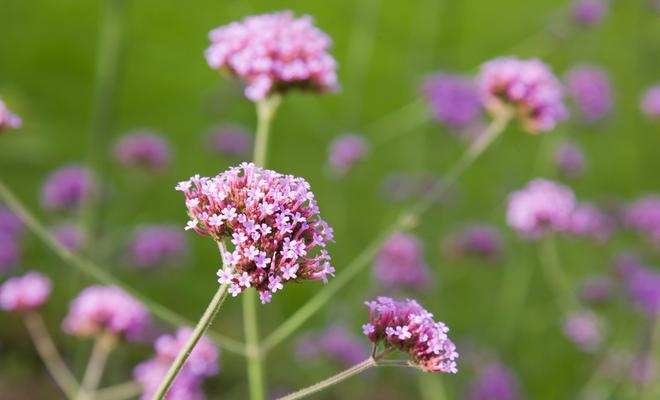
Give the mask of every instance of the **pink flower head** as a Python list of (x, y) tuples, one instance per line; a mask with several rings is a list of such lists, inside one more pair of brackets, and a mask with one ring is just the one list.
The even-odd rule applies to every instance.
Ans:
[(0, 100), (0, 133), (7, 129), (16, 129), (21, 127), (22, 123), (22, 119), (10, 111), (2, 100)]
[(21, 257), (21, 248), (17, 237), (9, 234), (0, 232), (0, 274), (8, 270), (12, 267), (18, 264)]
[(430, 109), (438, 121), (452, 128), (465, 128), (474, 122), (478, 118), (481, 111), (481, 107), (474, 82), (470, 79), (460, 76), (449, 74), (440, 73), (430, 77), (424, 82), (423, 91)]
[(282, 93), (294, 88), (321, 92), (337, 89), (336, 62), (328, 52), (332, 43), (329, 37), (313, 25), (313, 19), (309, 15), (295, 18), (292, 12), (280, 12), (247, 17), (242, 22), (235, 22), (217, 28), (208, 33), (212, 44), (205, 52), (206, 60), (211, 68), (225, 70), (241, 79), (247, 86), (245, 94), (250, 100), (259, 101), (274, 93)]
[[(142, 386), (143, 390), (140, 400), (151, 400), (157, 391), (162, 380), (170, 368), (171, 362), (165, 362), (157, 357), (154, 357), (137, 365), (133, 371), (134, 379)], [(200, 378), (190, 374), (185, 367), (176, 377), (165, 398), (167, 400), (204, 400), (205, 396), (202, 389), (202, 382)]]
[(3, 234), (15, 237), (23, 233), (24, 228), (23, 223), (19, 217), (12, 210), (0, 206), (0, 234)]
[(210, 133), (208, 140), (209, 147), (214, 151), (224, 155), (236, 157), (241, 156), (245, 156), (249, 154), (253, 146), (253, 137), (242, 127), (234, 125), (229, 125), (216, 128)]
[(573, 5), (572, 14), (574, 21), (579, 24), (587, 27), (597, 25), (604, 19), (608, 11), (608, 6), (605, 0), (576, 0)]
[(651, 118), (656, 119), (660, 118), (660, 84), (648, 89), (644, 94), (641, 101), (641, 108), (644, 114)]
[(118, 287), (112, 286), (91, 286), (84, 289), (70, 304), (69, 312), (63, 322), (63, 330), (70, 334), (83, 337), (95, 336), (104, 331), (120, 336), (129, 340), (136, 340), (142, 336), (150, 323), (148, 310), (138, 301)]
[(39, 308), (48, 298), (52, 289), (51, 281), (45, 276), (36, 272), (29, 272), (22, 276), (11, 278), (0, 286), (0, 308), (6, 311), (31, 311)]
[(570, 223), (567, 229), (569, 233), (580, 236), (587, 236), (599, 242), (605, 242), (610, 238), (614, 230), (614, 219), (593, 204), (587, 203), (580, 203), (574, 210), (571, 216)]
[(404, 287), (421, 290), (429, 286), (431, 274), (423, 258), (423, 247), (421, 242), (415, 235), (399, 232), (393, 234), (384, 242), (374, 260), (374, 275), (377, 281), (384, 287), (389, 288)]
[(362, 136), (354, 134), (346, 134), (336, 137), (329, 146), (329, 164), (335, 174), (341, 176), (349, 172), (356, 163), (363, 159), (367, 152), (369, 147), (366, 141)]
[(170, 147), (167, 141), (163, 136), (150, 132), (138, 132), (125, 135), (120, 138), (115, 147), (114, 151), (116, 159), (121, 165), (129, 167), (143, 167), (146, 169), (157, 171), (165, 169), (171, 162)]
[(532, 239), (538, 238), (549, 232), (559, 232), (564, 231), (570, 227), (571, 219), (576, 206), (575, 196), (570, 189), (553, 181), (542, 179), (534, 179), (524, 189), (512, 192), (509, 196), (507, 214), (506, 218), (508, 225), (525, 237)]
[(571, 313), (564, 321), (563, 330), (568, 339), (575, 343), (580, 349), (586, 352), (593, 352), (598, 350), (603, 340), (603, 321), (597, 315), (590, 311), (580, 311)]
[(650, 318), (657, 318), (660, 314), (660, 272), (649, 267), (640, 266), (630, 272), (626, 278), (626, 287), (629, 295), (635, 305), (640, 312)]
[(228, 251), (225, 257), (229, 264), (225, 270), (218, 271), (221, 283), (231, 283), (230, 291), (234, 296), (249, 287), (256, 288), (264, 304), (270, 300), (270, 294), (282, 289), (285, 283), (309, 280), (327, 280), (328, 275), (334, 275), (334, 268), (329, 264), (330, 258), (325, 249), (327, 242), (334, 240), (332, 230), (320, 216), (318, 206), (309, 185), (304, 179), (257, 167), (253, 164), (244, 163), (213, 177), (194, 177), (177, 185), (177, 189), (185, 194), (187, 208), (190, 219), (187, 228), (208, 236), (217, 241), (225, 240), (232, 244), (233, 251)]
[(569, 71), (566, 77), (566, 85), (571, 96), (574, 100), (581, 115), (586, 122), (593, 123), (597, 122), (609, 115), (612, 109), (612, 97), (609, 79), (606, 72), (599, 67), (588, 65), (582, 65), (574, 68)]
[(501, 236), (498, 230), (493, 225), (479, 224), (464, 226), (459, 233), (455, 237), (450, 240), (450, 249), (455, 255), (462, 256), (475, 256), (487, 260), (494, 260), (501, 256), (503, 247)]
[(165, 265), (175, 263), (182, 260), (186, 252), (186, 241), (180, 229), (176, 227), (168, 225), (152, 225), (139, 228), (135, 232), (129, 247), (132, 263), (136, 266), (142, 268), (151, 268), (160, 265)]
[(79, 166), (71, 165), (60, 168), (50, 174), (43, 186), (41, 198), (43, 206), (49, 210), (56, 211), (71, 210), (80, 207), (92, 194), (95, 186), (90, 172), (86, 168)]
[(387, 349), (396, 349), (409, 354), (411, 362), (419, 368), (427, 372), (435, 372), (456, 373), (458, 353), (454, 344), (447, 335), (449, 329), (443, 322), (434, 322), (432, 314), (423, 308), (415, 300), (396, 301), (387, 297), (379, 297), (375, 300), (364, 303), (370, 308), (370, 323), (363, 325), (363, 331), (372, 343), (377, 345), (382, 344)]
[(498, 362), (491, 362), (479, 368), (477, 376), (470, 386), (469, 394), (467, 398), (470, 400), (517, 400), (521, 398), (519, 384), (513, 372)]
[(60, 244), (69, 250), (74, 252), (80, 249), (85, 244), (85, 236), (81, 229), (76, 224), (70, 223), (63, 223), (56, 226), (51, 230), (51, 234), (57, 241)]
[[(192, 375), (200, 377), (209, 377), (217, 374), (219, 370), (219, 365), (218, 361), (220, 352), (216, 345), (206, 337), (202, 337), (195, 347), (187, 360), (184, 368)], [(175, 335), (162, 335), (156, 341), (154, 346), (156, 351), (157, 357), (167, 364), (171, 364), (175, 359), (192, 334), (192, 329), (188, 327), (177, 328)]]
[(482, 65), (477, 82), (482, 104), (490, 113), (497, 114), (501, 112), (503, 107), (513, 107), (524, 128), (531, 133), (537, 133), (553, 129), (558, 122), (566, 118), (568, 113), (563, 101), (563, 87), (547, 65), (538, 59), (524, 60), (513, 57), (505, 57), (492, 60)]
[(624, 223), (629, 227), (644, 235), (653, 243), (660, 245), (660, 196), (653, 195), (649, 195), (639, 199), (628, 205), (624, 211), (623, 216)]
[(563, 141), (556, 149), (554, 155), (554, 162), (557, 168), (561, 173), (562, 175), (573, 178), (583, 174), (585, 167), (585, 161), (582, 149), (575, 143), (568, 141)]
[(346, 328), (341, 325), (334, 325), (325, 331), (314, 335), (312, 334), (306, 335), (299, 339), (296, 354), (304, 361), (323, 355), (330, 358), (347, 367), (354, 365), (365, 359), (368, 355), (368, 349), (349, 332)]

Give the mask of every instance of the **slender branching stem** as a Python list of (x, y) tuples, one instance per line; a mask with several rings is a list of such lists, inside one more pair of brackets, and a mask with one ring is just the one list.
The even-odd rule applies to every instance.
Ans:
[(101, 381), (109, 355), (116, 345), (118, 339), (114, 334), (108, 333), (102, 333), (95, 338), (94, 344), (88, 364), (84, 374), (81, 386), (75, 400), (90, 400), (94, 398), (94, 394), (98, 387)]
[(143, 391), (142, 385), (134, 381), (131, 381), (119, 384), (98, 390), (94, 396), (94, 400), (125, 400), (134, 398), (140, 395)]

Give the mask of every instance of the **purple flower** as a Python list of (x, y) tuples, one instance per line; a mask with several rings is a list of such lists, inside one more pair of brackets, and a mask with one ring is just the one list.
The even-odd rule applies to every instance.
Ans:
[(411, 363), (426, 372), (434, 372), (457, 373), (456, 361), (458, 357), (454, 343), (446, 336), (449, 329), (443, 322), (434, 322), (433, 315), (423, 308), (415, 300), (396, 301), (387, 297), (379, 297), (375, 300), (364, 303), (370, 308), (370, 322), (364, 330), (370, 341), (376, 345), (382, 344), (387, 347), (397, 349), (408, 354)]
[(462, 256), (474, 256), (491, 261), (500, 257), (502, 253), (502, 240), (499, 232), (493, 225), (479, 224), (464, 226), (454, 238), (450, 239), (450, 249), (455, 255)]
[(41, 201), (45, 208), (52, 211), (59, 211), (75, 209), (79, 207), (91, 196), (94, 189), (94, 183), (90, 173), (86, 168), (74, 165), (70, 165), (58, 169), (49, 175), (42, 189)]
[(364, 158), (368, 150), (368, 144), (362, 136), (354, 134), (345, 134), (337, 137), (333, 140), (329, 147), (329, 158), (328, 162), (334, 173), (340, 176), (344, 175), (350, 171), (354, 165)]
[(644, 266), (640, 258), (636, 253), (629, 252), (625, 252), (618, 255), (614, 261), (614, 272), (622, 279), (627, 281), (634, 274), (644, 267)]
[(647, 267), (636, 267), (626, 278), (626, 286), (629, 295), (636, 307), (639, 311), (650, 318), (657, 318), (660, 314), (660, 272)]
[(21, 127), (22, 123), (21, 118), (14, 114), (10, 111), (2, 100), (0, 100), (0, 133), (5, 130), (10, 129), (16, 129)]
[(85, 243), (85, 236), (81, 229), (75, 223), (63, 223), (56, 226), (51, 230), (51, 234), (57, 241), (61, 245), (69, 250), (74, 252), (80, 249)]
[(132, 263), (136, 266), (142, 268), (151, 268), (160, 265), (172, 264), (182, 260), (186, 252), (186, 244), (185, 239), (180, 229), (176, 227), (168, 225), (153, 225), (143, 227), (136, 229), (129, 247), (131, 256)]
[(431, 279), (429, 269), (423, 259), (423, 250), (421, 241), (415, 235), (399, 232), (393, 234), (384, 242), (375, 258), (373, 269), (374, 275), (379, 284), (387, 288), (392, 288), (405, 287), (420, 290), (428, 287)]
[(253, 146), (253, 136), (241, 127), (233, 125), (228, 125), (215, 128), (208, 138), (208, 144), (211, 149), (221, 154), (234, 157), (245, 156), (249, 154)]
[(17, 239), (15, 236), (0, 232), (0, 274), (6, 271), (12, 267), (18, 264), (21, 256), (21, 249)]
[(603, 275), (597, 275), (584, 279), (580, 285), (579, 292), (579, 297), (583, 302), (591, 304), (603, 304), (610, 300), (614, 294), (615, 286), (612, 279)]
[(606, 242), (611, 236), (614, 229), (614, 219), (602, 211), (594, 205), (589, 203), (580, 203), (574, 210), (571, 215), (567, 231), (572, 234), (580, 236), (588, 236), (599, 242)]
[(570, 226), (571, 218), (576, 206), (575, 196), (570, 189), (553, 181), (542, 179), (536, 179), (527, 184), (527, 188), (511, 193), (508, 200), (507, 219), (508, 225), (519, 232), (522, 236), (532, 239), (537, 239), (549, 232), (559, 232), (564, 231)]
[[(328, 275), (333, 275), (335, 269), (329, 264), (330, 257), (325, 249), (327, 242), (334, 240), (332, 230), (320, 216), (318, 206), (309, 185), (304, 179), (257, 167), (253, 164), (244, 163), (211, 178), (195, 176), (178, 184), (176, 189), (184, 192), (190, 220), (187, 227), (216, 241), (229, 240), (234, 248), (225, 255), (235, 272), (230, 290), (234, 297), (248, 286), (239, 284), (239, 278), (246, 272), (249, 277), (249, 286), (261, 293), (267, 292), (274, 293), (282, 288), (284, 283), (311, 280), (326, 280)], [(261, 295), (262, 302), (269, 302), (271, 295)], [(297, 266), (294, 279), (291, 270), (293, 266)]]
[(15, 237), (23, 233), (24, 228), (23, 223), (21, 220), (14, 212), (7, 208), (0, 207), (0, 234), (3, 234)]
[(484, 366), (479, 368), (477, 376), (470, 386), (468, 400), (517, 400), (521, 398), (519, 384), (516, 378), (512, 372), (499, 362), (490, 362)]
[[(142, 386), (143, 390), (140, 400), (151, 400), (158, 389), (160, 384), (170, 367), (171, 362), (165, 362), (157, 357), (154, 357), (137, 365), (133, 371), (134, 379)], [(185, 369), (177, 375), (165, 398), (167, 400), (204, 400), (205, 396), (202, 389), (202, 382), (200, 378), (191, 374)]]
[(565, 336), (579, 347), (582, 351), (591, 352), (598, 350), (603, 340), (603, 321), (597, 315), (590, 311), (585, 310), (571, 313), (565, 320), (563, 326)]
[(612, 109), (612, 100), (611, 89), (609, 79), (605, 71), (595, 66), (587, 65), (581, 65), (570, 70), (566, 77), (566, 85), (571, 96), (574, 100), (582, 116), (586, 122), (593, 123), (600, 121), (608, 115)]
[(120, 138), (115, 147), (114, 151), (116, 159), (121, 165), (129, 167), (143, 167), (146, 169), (157, 171), (165, 169), (171, 162), (170, 147), (166, 139), (162, 136), (155, 133), (147, 132), (139, 132), (128, 134)]
[(584, 172), (585, 166), (584, 154), (581, 148), (576, 143), (569, 141), (563, 141), (556, 149), (554, 155), (554, 163), (562, 175), (573, 178), (579, 176)]
[[(184, 368), (191, 374), (198, 377), (209, 377), (217, 374), (219, 370), (219, 350), (215, 344), (206, 337), (202, 337), (193, 350), (185, 364)], [(155, 343), (155, 349), (158, 358), (164, 362), (171, 364), (175, 359), (192, 334), (192, 329), (188, 327), (178, 328), (175, 335), (163, 335), (158, 338)]]
[(149, 314), (145, 306), (118, 287), (112, 286), (91, 286), (84, 289), (70, 304), (69, 311), (62, 324), (63, 329), (66, 333), (83, 337), (95, 336), (105, 331), (120, 336), (129, 340), (136, 340), (143, 336), (150, 322)]
[(572, 14), (574, 21), (581, 25), (590, 27), (591, 26), (597, 25), (603, 20), (606, 15), (608, 10), (608, 6), (605, 0), (576, 0), (573, 5)]
[(441, 73), (430, 77), (423, 83), (423, 91), (431, 111), (439, 122), (447, 125), (452, 128), (464, 128), (470, 125), (478, 118), (481, 111), (481, 107), (474, 82), (470, 79), (461, 76)]
[(477, 82), (478, 89), (483, 106), (492, 114), (500, 114), (505, 107), (513, 107), (524, 128), (531, 133), (537, 133), (553, 129), (558, 122), (566, 118), (568, 113), (563, 101), (563, 89), (561, 83), (555, 76), (547, 65), (538, 59), (524, 60), (513, 57), (505, 57), (492, 60), (482, 65)]
[(52, 289), (51, 281), (45, 276), (36, 272), (29, 272), (22, 276), (9, 279), (0, 287), (0, 308), (6, 311), (31, 311), (40, 307), (48, 298)]
[(660, 85), (656, 85), (648, 89), (644, 94), (641, 101), (641, 108), (643, 113), (649, 117), (655, 119), (660, 118)]
[(212, 44), (206, 51), (206, 60), (211, 68), (225, 70), (241, 79), (247, 86), (245, 94), (250, 100), (259, 101), (274, 93), (282, 93), (292, 89), (300, 89), (321, 92), (337, 89), (336, 62), (328, 52), (332, 42), (328, 36), (313, 25), (313, 19), (309, 16), (294, 18), (293, 12), (280, 12), (247, 17), (242, 21), (219, 27), (208, 33)]
[(652, 242), (660, 245), (660, 196), (652, 195), (648, 195), (635, 201), (626, 207), (623, 213), (623, 218), (625, 225), (646, 236)]
[(323, 332), (313, 335), (306, 335), (300, 338), (296, 348), (296, 352), (299, 357), (304, 360), (308, 360), (316, 357), (321, 354), (334, 360), (347, 367), (354, 365), (365, 359), (368, 355), (368, 349), (341, 325), (335, 325)]

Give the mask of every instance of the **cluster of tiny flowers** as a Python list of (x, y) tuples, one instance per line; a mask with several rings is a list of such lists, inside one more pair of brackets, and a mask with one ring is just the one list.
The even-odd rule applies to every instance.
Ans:
[(94, 188), (94, 183), (91, 174), (86, 168), (72, 165), (63, 167), (50, 174), (43, 185), (41, 198), (43, 206), (47, 209), (53, 211), (59, 211), (72, 210), (77, 208), (92, 195)]
[[(327, 280), (328, 275), (334, 275), (334, 269), (329, 262), (330, 258), (325, 248), (326, 243), (333, 240), (332, 230), (320, 216), (318, 206), (309, 185), (304, 179), (257, 167), (253, 164), (244, 163), (211, 178), (196, 176), (187, 181), (180, 182), (175, 188), (185, 194), (187, 208), (190, 219), (186, 228), (208, 236), (219, 242), (229, 239), (235, 250), (224, 253), (225, 268), (218, 271), (218, 283), (229, 284), (229, 292), (234, 296), (251, 287), (259, 292), (262, 303), (270, 302), (272, 294), (282, 289), (285, 283), (309, 280)], [(318, 254), (313, 253), (320, 248)]]
[(350, 171), (354, 165), (364, 158), (368, 150), (368, 144), (362, 136), (354, 134), (345, 134), (337, 137), (333, 140), (329, 147), (329, 157), (328, 162), (333, 172), (337, 175), (344, 175)]
[(653, 243), (660, 244), (660, 196), (650, 195), (641, 198), (628, 205), (623, 212), (623, 219), (626, 226), (635, 230), (644, 235)]
[(14, 236), (18, 236), (23, 232), (24, 228), (23, 224), (21, 220), (14, 212), (9, 209), (0, 206), (0, 234), (4, 234)]
[(517, 400), (521, 398), (519, 386), (517, 379), (510, 370), (500, 363), (491, 361), (487, 364), (479, 368), (477, 376), (470, 386), (469, 393), (467, 397), (468, 400)]
[(213, 129), (208, 138), (208, 144), (211, 150), (226, 156), (238, 157), (248, 155), (253, 146), (253, 138), (246, 130), (241, 127), (233, 125), (229, 125)]
[(503, 247), (502, 240), (499, 232), (494, 226), (482, 224), (474, 224), (463, 227), (457, 235), (449, 240), (449, 249), (452, 254), (458, 256), (473, 256), (488, 260), (494, 260), (501, 256)]
[(585, 166), (585, 158), (582, 150), (576, 143), (568, 141), (563, 141), (556, 149), (554, 153), (554, 162), (557, 168), (562, 175), (567, 177), (574, 178), (579, 176), (584, 172)]
[(506, 218), (508, 225), (515, 229), (524, 237), (534, 239), (538, 238), (549, 232), (559, 232), (567, 230), (570, 226), (573, 212), (576, 206), (576, 200), (572, 191), (568, 188), (555, 182), (543, 179), (536, 179), (527, 184), (526, 188), (509, 194), (507, 214)]
[(156, 171), (161, 170), (167, 167), (171, 160), (170, 147), (166, 139), (159, 134), (147, 132), (141, 132), (126, 135), (120, 138), (116, 145), (114, 150), (116, 159), (121, 165), (129, 167), (142, 167), (147, 169)]
[(15, 129), (21, 127), (22, 123), (22, 119), (10, 111), (2, 100), (0, 100), (0, 132), (1, 132), (7, 129)]
[(596, 206), (590, 203), (579, 203), (572, 212), (569, 225), (567, 229), (567, 233), (579, 236), (589, 237), (599, 242), (604, 242), (608, 240), (614, 231), (615, 225), (614, 218), (609, 215)]
[(481, 106), (474, 82), (470, 79), (460, 76), (448, 74), (438, 74), (430, 77), (423, 83), (423, 92), (432, 113), (438, 121), (452, 128), (464, 128), (470, 125), (479, 117), (481, 110)]
[(48, 298), (51, 292), (52, 288), (50, 280), (42, 274), (35, 272), (29, 272), (22, 276), (11, 278), (0, 286), (0, 308), (6, 311), (31, 311), (40, 307)]
[(608, 302), (613, 296), (615, 292), (615, 286), (614, 282), (610, 277), (603, 275), (597, 275), (595, 276), (586, 278), (581, 283), (579, 289), (579, 296), (580, 300), (586, 303), (596, 305)]
[(566, 77), (566, 85), (571, 96), (575, 102), (581, 115), (586, 122), (593, 123), (600, 121), (608, 115), (612, 109), (612, 99), (610, 83), (606, 72), (600, 68), (589, 65), (581, 65), (570, 70)]
[(85, 236), (80, 227), (73, 223), (63, 223), (56, 226), (51, 230), (51, 234), (59, 244), (71, 251), (78, 251), (85, 243)]
[(375, 300), (364, 303), (370, 308), (370, 322), (363, 326), (363, 332), (375, 346), (382, 344), (387, 349), (396, 349), (408, 354), (411, 362), (419, 368), (427, 372), (435, 372), (456, 373), (458, 355), (454, 344), (447, 335), (449, 329), (443, 322), (435, 322), (432, 315), (414, 300), (396, 301), (387, 297), (379, 297)]
[(391, 235), (382, 245), (375, 258), (373, 269), (374, 275), (379, 284), (386, 288), (410, 288), (420, 290), (429, 287), (431, 273), (423, 258), (423, 247), (421, 242), (415, 235), (398, 232)]
[(564, 333), (568, 339), (572, 341), (577, 347), (586, 352), (593, 352), (598, 350), (603, 340), (603, 321), (597, 315), (590, 311), (580, 311), (569, 314), (564, 321), (563, 328)]
[(504, 57), (487, 62), (482, 65), (477, 81), (478, 91), (484, 106), (489, 112), (496, 115), (502, 112), (502, 108), (513, 107), (524, 128), (531, 133), (536, 133), (553, 129), (558, 122), (566, 118), (568, 113), (563, 101), (563, 87), (547, 65), (538, 59), (524, 60), (513, 57)]
[(130, 246), (130, 254), (132, 263), (137, 267), (146, 268), (151, 268), (159, 265), (172, 264), (182, 260), (186, 252), (186, 241), (180, 229), (174, 226), (164, 225), (155, 225), (142, 227), (137, 229), (134, 234)]
[(118, 287), (112, 286), (92, 286), (84, 289), (70, 304), (69, 311), (62, 324), (64, 331), (69, 334), (84, 337), (95, 336), (104, 332), (113, 334), (129, 340), (136, 340), (143, 336), (150, 323), (149, 314), (145, 306)]
[(20, 237), (24, 229), (23, 223), (17, 215), (7, 208), (0, 207), (0, 273), (5, 271), (18, 264), (21, 254)]
[(660, 85), (656, 85), (648, 89), (644, 94), (641, 101), (641, 108), (643, 113), (649, 117), (655, 119), (660, 118)]
[(309, 360), (317, 357), (321, 355), (328, 357), (348, 367), (356, 364), (365, 359), (368, 355), (368, 351), (363, 344), (359, 341), (341, 325), (336, 325), (329, 328), (325, 331), (317, 334), (309, 334), (300, 338), (296, 347), (296, 353), (299, 358), (303, 360)]
[(660, 272), (649, 267), (638, 266), (630, 271), (626, 277), (625, 281), (628, 294), (639, 311), (650, 318), (657, 318), (660, 314)]
[(225, 70), (238, 77), (247, 84), (245, 96), (254, 101), (260, 101), (273, 93), (284, 92), (293, 88), (322, 92), (337, 89), (336, 62), (328, 52), (333, 42), (326, 34), (315, 27), (310, 16), (295, 17), (290, 11), (246, 17), (242, 22), (235, 22), (214, 29), (208, 34), (212, 44), (206, 51), (206, 60), (211, 68)]
[[(188, 359), (169, 390), (166, 399), (171, 400), (200, 400), (205, 398), (202, 389), (203, 379), (216, 375), (219, 371), (219, 350), (207, 337), (202, 337), (190, 354)], [(169, 368), (191, 335), (193, 330), (186, 327), (178, 329), (174, 335), (162, 335), (155, 342), (154, 346), (156, 355), (148, 360), (137, 365), (133, 372), (134, 378), (143, 388), (142, 400), (147, 400), (152, 398)]]
[(573, 6), (572, 13), (574, 21), (583, 26), (592, 26), (597, 25), (602, 22), (606, 15), (608, 10), (608, 6), (605, 0), (576, 0)]

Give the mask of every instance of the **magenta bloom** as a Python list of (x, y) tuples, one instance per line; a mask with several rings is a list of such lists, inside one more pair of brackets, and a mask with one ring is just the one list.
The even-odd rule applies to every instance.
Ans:
[(637, 200), (624, 209), (623, 217), (624, 223), (630, 228), (644, 235), (653, 243), (660, 244), (660, 196), (652, 195), (648, 195)]
[(477, 81), (478, 90), (484, 107), (492, 114), (500, 114), (504, 107), (513, 107), (524, 128), (531, 133), (537, 133), (553, 129), (558, 122), (566, 118), (568, 113), (563, 101), (563, 89), (561, 83), (555, 76), (547, 65), (538, 59), (524, 60), (513, 57), (503, 57), (487, 62), (482, 65)]
[(575, 343), (580, 349), (586, 352), (594, 352), (599, 348), (603, 340), (603, 323), (599, 317), (590, 311), (581, 311), (572, 313), (565, 319), (563, 327), (564, 333), (568, 339)]
[(602, 304), (608, 302), (614, 294), (615, 290), (615, 286), (613, 280), (606, 276), (597, 275), (584, 279), (582, 282), (579, 289), (579, 296), (582, 301), (589, 304)]
[(641, 101), (641, 108), (644, 114), (651, 118), (660, 118), (660, 85), (656, 85), (648, 89), (644, 94)]
[(149, 313), (145, 306), (118, 287), (112, 286), (91, 286), (84, 289), (70, 304), (69, 312), (63, 322), (63, 329), (66, 333), (83, 337), (96, 336), (105, 331), (129, 340), (135, 340), (141, 338), (150, 323)]
[(206, 60), (211, 68), (225, 70), (241, 79), (247, 86), (245, 94), (250, 100), (259, 101), (274, 93), (282, 93), (294, 88), (321, 92), (337, 89), (336, 62), (328, 52), (333, 42), (328, 36), (313, 25), (313, 19), (309, 16), (294, 18), (293, 12), (280, 12), (247, 17), (242, 21), (215, 28), (208, 34), (212, 44), (205, 52)]
[(575, 143), (568, 141), (563, 141), (556, 149), (554, 155), (554, 163), (562, 175), (573, 178), (583, 174), (585, 167), (585, 161), (582, 149)]
[[(159, 387), (159, 385), (169, 369), (171, 363), (164, 362), (157, 357), (154, 357), (137, 365), (133, 371), (134, 378), (143, 388), (143, 392), (139, 400), (151, 400)], [(167, 394), (165, 399), (170, 400), (203, 400), (206, 398), (202, 389), (202, 382), (200, 378), (191, 374), (184, 368), (176, 377)]]
[(499, 362), (491, 362), (479, 368), (477, 376), (470, 386), (468, 400), (517, 400), (521, 398), (519, 384), (514, 374), (507, 368)]
[(585, 236), (590, 237), (599, 242), (605, 242), (610, 238), (614, 230), (614, 219), (594, 205), (589, 203), (582, 203), (577, 205), (570, 217), (570, 222), (567, 231), (572, 234), (580, 236)]
[(390, 236), (383, 244), (375, 257), (373, 271), (376, 279), (381, 286), (388, 288), (410, 288), (420, 290), (428, 287), (431, 279), (429, 269), (423, 258), (423, 247), (421, 241), (415, 236), (411, 234), (398, 232)]
[(92, 194), (95, 186), (90, 172), (86, 168), (73, 165), (60, 168), (49, 175), (42, 189), (41, 201), (45, 208), (52, 211), (60, 211), (76, 209), (82, 205)]
[(296, 353), (303, 361), (315, 358), (321, 355), (328, 357), (347, 367), (352, 366), (364, 360), (368, 355), (368, 349), (341, 325), (335, 325), (323, 332), (313, 335), (305, 335), (299, 340)]
[(549, 232), (559, 232), (564, 231), (570, 227), (571, 219), (576, 206), (575, 196), (570, 189), (553, 181), (542, 179), (536, 179), (527, 184), (527, 188), (512, 192), (509, 196), (506, 220), (509, 226), (518, 231), (522, 236), (532, 239), (538, 238)]
[(327, 275), (334, 275), (334, 268), (329, 264), (330, 257), (325, 249), (327, 242), (334, 240), (332, 230), (320, 216), (318, 206), (308, 183), (303, 179), (260, 168), (252, 164), (244, 163), (211, 178), (195, 176), (178, 184), (175, 189), (184, 192), (190, 220), (186, 229), (192, 229), (217, 241), (228, 240), (233, 246), (233, 250), (224, 255), (229, 265), (217, 273), (221, 284), (230, 283), (229, 291), (234, 297), (244, 290), (253, 287), (260, 293), (262, 303), (270, 302), (272, 294), (282, 289), (285, 283), (309, 280), (327, 280)]
[(602, 22), (608, 11), (608, 6), (605, 0), (576, 0), (574, 3), (572, 13), (574, 21), (579, 24), (588, 27), (596, 25)]
[(340, 175), (344, 175), (350, 171), (354, 165), (364, 158), (368, 150), (368, 145), (366, 141), (362, 136), (354, 134), (345, 134), (337, 137), (333, 140), (329, 147), (329, 164), (335, 174)]
[(85, 236), (81, 229), (75, 223), (63, 223), (54, 227), (51, 231), (51, 235), (63, 246), (69, 250), (74, 252), (80, 249), (85, 243)]
[(396, 349), (409, 354), (411, 363), (426, 372), (434, 372), (457, 373), (456, 361), (458, 357), (454, 343), (446, 336), (449, 329), (444, 323), (433, 321), (433, 315), (423, 308), (415, 300), (396, 301), (387, 297), (379, 297), (375, 300), (364, 303), (370, 308), (370, 322), (363, 326), (363, 331), (372, 343), (378, 345), (382, 344), (386, 349)]
[(221, 154), (234, 157), (250, 155), (253, 145), (253, 136), (241, 127), (233, 125), (226, 125), (213, 130), (208, 139), (209, 145), (211, 149)]
[(605, 71), (595, 66), (587, 65), (581, 65), (570, 70), (566, 77), (566, 85), (571, 96), (574, 100), (585, 122), (594, 123), (599, 121), (608, 116), (612, 109), (612, 97), (609, 79)]
[(493, 225), (479, 224), (465, 226), (455, 237), (450, 240), (450, 250), (459, 256), (473, 256), (488, 260), (493, 260), (501, 257), (503, 245), (501, 237), (499, 232)]
[(45, 276), (37, 272), (29, 272), (20, 277), (15, 277), (8, 280), (0, 286), (0, 308), (6, 311), (31, 311), (39, 308), (48, 298), (52, 289), (51, 281)]
[(0, 133), (7, 129), (16, 129), (21, 127), (22, 123), (21, 118), (14, 114), (10, 111), (2, 100), (0, 100)]
[(138, 228), (134, 234), (130, 246), (131, 260), (135, 266), (143, 268), (151, 268), (159, 265), (172, 264), (182, 260), (187, 250), (186, 241), (180, 229), (176, 227), (167, 225), (154, 225)]
[(650, 318), (655, 318), (660, 315), (660, 272), (647, 267), (639, 267), (630, 273), (626, 280), (627, 291), (633, 302), (639, 311)]
[(0, 232), (0, 274), (8, 270), (12, 267), (18, 264), (21, 256), (21, 249), (17, 238), (13, 235), (8, 234)]
[(146, 169), (157, 171), (165, 169), (171, 162), (170, 147), (166, 139), (162, 136), (155, 133), (147, 132), (140, 132), (126, 135), (120, 138), (115, 147), (114, 152), (117, 161), (122, 165), (128, 167), (142, 167)]
[(3, 234), (15, 237), (23, 233), (24, 228), (23, 224), (21, 220), (14, 212), (7, 208), (0, 207), (0, 234)]
[(430, 77), (423, 83), (423, 91), (430, 109), (438, 121), (452, 128), (464, 128), (470, 125), (478, 118), (481, 111), (481, 106), (474, 82), (470, 79), (460, 76), (441, 73)]
[[(186, 362), (185, 367), (191, 375), (202, 377), (209, 377), (217, 374), (219, 370), (219, 350), (215, 344), (206, 337), (202, 337), (193, 350)], [(178, 354), (192, 334), (192, 329), (188, 327), (177, 328), (175, 335), (163, 335), (158, 338), (155, 343), (155, 349), (158, 358), (170, 364), (174, 361)]]

